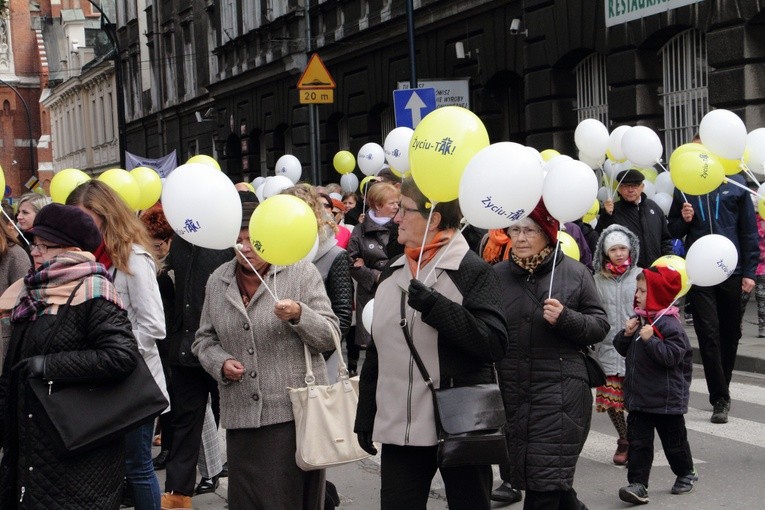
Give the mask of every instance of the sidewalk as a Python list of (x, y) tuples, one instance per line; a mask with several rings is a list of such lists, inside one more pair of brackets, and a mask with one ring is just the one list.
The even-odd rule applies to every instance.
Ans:
[[(765, 374), (765, 338), (758, 338), (757, 311), (757, 306), (753, 295), (749, 302), (744, 315), (742, 327), (742, 337), (740, 341), (736, 360), (735, 369), (741, 371)], [(693, 326), (687, 325), (685, 328), (694, 350), (694, 363), (701, 364), (701, 359), (698, 347), (698, 341)]]

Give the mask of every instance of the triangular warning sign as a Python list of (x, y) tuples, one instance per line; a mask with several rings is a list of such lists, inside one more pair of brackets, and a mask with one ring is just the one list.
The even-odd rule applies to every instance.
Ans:
[(297, 84), (297, 89), (334, 89), (336, 85), (323, 62), (316, 52), (311, 57), (307, 66)]

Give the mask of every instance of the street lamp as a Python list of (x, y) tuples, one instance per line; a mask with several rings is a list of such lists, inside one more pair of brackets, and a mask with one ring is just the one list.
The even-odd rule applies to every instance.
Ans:
[(119, 59), (120, 52), (118, 40), (116, 34), (116, 24), (112, 24), (105, 12), (102, 9), (100, 5), (91, 0), (86, 0), (101, 14), (101, 24), (114, 49), (115, 84), (116, 88), (117, 104), (118, 138), (120, 167), (125, 169), (125, 156), (126, 148), (125, 141), (126, 125), (124, 99), (124, 93), (122, 85), (122, 71)]
[(29, 133), (29, 141), (30, 163), (34, 177), (38, 177), (35, 159), (35, 154), (33, 134), (32, 119), (30, 110), (28, 105), (24, 98), (16, 88), (0, 78), (0, 83), (13, 91), (23, 104), (26, 113)]

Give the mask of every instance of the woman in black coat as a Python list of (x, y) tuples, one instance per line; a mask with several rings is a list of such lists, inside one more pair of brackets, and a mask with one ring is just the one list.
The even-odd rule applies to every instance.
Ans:
[[(57, 382), (106, 382), (119, 380), (129, 375), (136, 367), (140, 356), (127, 315), (104, 267), (96, 262), (90, 251), (98, 247), (102, 238), (92, 218), (75, 207), (52, 204), (41, 209), (30, 232), (35, 237), (31, 247), (35, 268), (23, 279), (12, 285), (0, 298), (0, 318), (10, 319), (12, 334), (0, 384), (0, 416), (3, 457), (0, 466), (0, 509), (118, 509), (120, 504), (125, 464), (123, 439), (118, 439), (83, 453), (63, 455), (53, 443), (51, 426), (45, 422), (44, 410), (29, 388), (29, 379), (42, 378), (55, 388)], [(52, 338), (51, 333), (57, 319), (61, 321), (59, 332)], [(73, 298), (68, 309), (63, 307), (72, 293)]]
[[(508, 231), (513, 243), (510, 258), (494, 266), (502, 285), (502, 299), (509, 328), (509, 348), (506, 356), (497, 366), (508, 422), (509, 477), (513, 487), (526, 490), (524, 509), (554, 509), (569, 510), (586, 508), (577, 498), (573, 482), (577, 460), (588, 435), (592, 410), (592, 397), (582, 348), (603, 340), (609, 328), (606, 314), (599, 301), (592, 275), (584, 265), (562, 254), (554, 255), (558, 225), (540, 201), (529, 217), (510, 227)], [(551, 279), (553, 279), (552, 294), (548, 295)]]

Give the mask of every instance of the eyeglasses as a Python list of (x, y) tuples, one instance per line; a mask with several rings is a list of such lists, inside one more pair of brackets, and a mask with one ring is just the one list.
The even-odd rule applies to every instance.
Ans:
[(43, 255), (47, 253), (49, 249), (54, 249), (61, 248), (64, 246), (58, 245), (33, 244), (29, 244), (30, 251), (35, 250), (39, 251), (39, 253)]
[(508, 231), (511, 238), (517, 238), (522, 232), (525, 237), (530, 239), (538, 236), (541, 234), (541, 230), (533, 228), (527, 227), (519, 227), (511, 227)]
[(161, 241), (153, 243), (153, 245), (154, 249), (158, 250), (162, 248), (163, 246), (167, 241), (168, 240), (161, 240)]
[(621, 183), (620, 182), (619, 187), (631, 189), (635, 189), (640, 187), (643, 183)]
[(327, 209), (331, 210), (333, 206), (332, 205), (332, 204), (327, 203), (323, 203), (325, 204), (323, 205), (325, 209)]
[(420, 212), (418, 208), (409, 208), (399, 204), (399, 208), (397, 212), (396, 211), (396, 215), (400, 215), (402, 219), (406, 216), (407, 213), (418, 213)]

